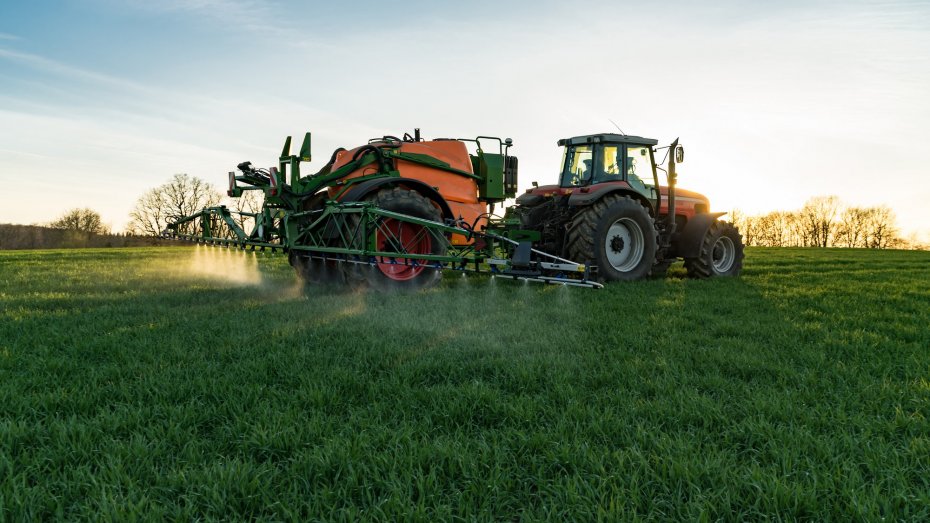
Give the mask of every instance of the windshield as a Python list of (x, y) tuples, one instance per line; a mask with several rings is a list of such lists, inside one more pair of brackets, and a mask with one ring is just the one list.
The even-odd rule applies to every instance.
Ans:
[(651, 147), (638, 145), (586, 144), (565, 147), (563, 152), (562, 169), (560, 183), (561, 187), (575, 187), (599, 183), (625, 180), (634, 188), (646, 194), (650, 192), (647, 188), (654, 186), (655, 182)]

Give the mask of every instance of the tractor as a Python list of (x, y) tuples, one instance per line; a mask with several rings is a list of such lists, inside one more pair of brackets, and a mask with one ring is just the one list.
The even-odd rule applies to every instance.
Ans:
[[(735, 226), (718, 218), (726, 213), (710, 211), (708, 199), (701, 194), (676, 188), (676, 164), (683, 161), (684, 151), (677, 139), (668, 147), (657, 148), (658, 140), (621, 134), (594, 134), (558, 140), (563, 151), (559, 183), (555, 185), (534, 186), (516, 199), (516, 205), (510, 208), (509, 215), (518, 218), (523, 229), (535, 231), (539, 234), (538, 249), (597, 267), (597, 279), (606, 281), (635, 280), (651, 275), (663, 276), (674, 261), (682, 257), (689, 277), (736, 276), (742, 269), (743, 251), (742, 237)], [(656, 163), (655, 155), (663, 150), (670, 156), (666, 170)], [(664, 186), (659, 185), (658, 170), (666, 171), (668, 183)]]
[(437, 284), (442, 270), (484, 274), (534, 282), (601, 288), (604, 281), (631, 280), (662, 272), (677, 257), (684, 257), (689, 273), (701, 277), (739, 274), (743, 249), (739, 233), (731, 225), (716, 220), (723, 213), (709, 213), (705, 197), (683, 191), (676, 209), (675, 163), (682, 161), (683, 149), (674, 143), (669, 148), (668, 187), (659, 187), (655, 157), (657, 141), (622, 135), (594, 135), (562, 140), (565, 151), (560, 184), (530, 189), (499, 217), (494, 207), (517, 195), (518, 158), (510, 154), (513, 140), (494, 137), (423, 139), (418, 128), (413, 135), (379, 137), (352, 149), (336, 149), (318, 173), (301, 174), (301, 163), (311, 161), (311, 134), (307, 132), (298, 155), (290, 154), (291, 138), (287, 138), (276, 167), (260, 168), (243, 161), (229, 176), (229, 197), (240, 197), (244, 191), (262, 191), (265, 199), (259, 213), (239, 213), (255, 220), (250, 232), (242, 229), (226, 206), (208, 207), (193, 215), (172, 217), (162, 236), (222, 247), (286, 253), (297, 274), (309, 283), (335, 282), (386, 289), (417, 290)]

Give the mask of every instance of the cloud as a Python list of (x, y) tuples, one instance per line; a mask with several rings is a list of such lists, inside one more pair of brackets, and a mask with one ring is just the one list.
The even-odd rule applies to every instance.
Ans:
[(131, 90), (142, 91), (148, 90), (146, 87), (123, 79), (75, 67), (37, 55), (15, 51), (5, 48), (0, 48), (0, 58), (19, 63), (40, 71), (65, 76), (72, 78)]
[(219, 24), (233, 31), (241, 31), (273, 37), (277, 40), (287, 42), (296, 47), (325, 44), (308, 38), (306, 32), (292, 25), (290, 18), (280, 10), (277, 4), (270, 2), (258, 2), (250, 0), (169, 0), (154, 2), (143, 0), (132, 0), (127, 4), (130, 8), (145, 12), (172, 15), (196, 15)]
[(12, 41), (20, 40), (20, 37), (11, 34), (0, 32), (0, 40), (14, 40)]

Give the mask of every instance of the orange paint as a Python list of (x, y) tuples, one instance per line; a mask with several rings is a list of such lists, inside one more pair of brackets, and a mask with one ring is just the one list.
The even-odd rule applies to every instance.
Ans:
[[(477, 219), (480, 215), (487, 212), (487, 204), (478, 201), (478, 191), (477, 180), (457, 174), (402, 160), (396, 160), (396, 166), (402, 177), (418, 180), (436, 189), (446, 201), (456, 218), (460, 217), (469, 224), (477, 223), (476, 229), (487, 222), (485, 218)], [(426, 155), (449, 164), (453, 168), (473, 174), (471, 161), (464, 143), (459, 141), (423, 141), (421, 142), (403, 142), (399, 149), (402, 153)], [(350, 162), (357, 148), (337, 153), (333, 167), (334, 171)], [(346, 180), (376, 173), (378, 168), (372, 164), (346, 175)], [(336, 186), (328, 188), (330, 198), (334, 198), (342, 187)], [(453, 243), (466, 244), (465, 238), (459, 235), (453, 235)]]

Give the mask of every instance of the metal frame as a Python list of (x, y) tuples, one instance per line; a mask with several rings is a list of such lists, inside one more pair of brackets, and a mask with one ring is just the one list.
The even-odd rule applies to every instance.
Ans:
[[(542, 283), (598, 288), (604, 287), (594, 280), (588, 267), (532, 248), (527, 241), (519, 241), (508, 236), (520, 237), (519, 233), (502, 220), (493, 220), (485, 231), (473, 231), (462, 223), (442, 223), (381, 209), (368, 202), (351, 202), (343, 203), (330, 201), (320, 210), (291, 213), (269, 212), (267, 208), (260, 213), (240, 213), (255, 217), (256, 225), (248, 235), (231, 219), (234, 212), (223, 206), (206, 208), (195, 214), (175, 220), (162, 234), (163, 238), (192, 241), (208, 245), (289, 252), (294, 252), (315, 259), (346, 263), (374, 265), (387, 263), (496, 276)], [(444, 242), (445, 255), (382, 251), (373, 248), (371, 241), (375, 232), (392, 234), (383, 227), (385, 218), (420, 226), (420, 234), (431, 234), (433, 239)], [(514, 263), (513, 254), (521, 244), (525, 244), (529, 253), (529, 260)], [(469, 243), (456, 243), (451, 240), (452, 235), (462, 235)]]

